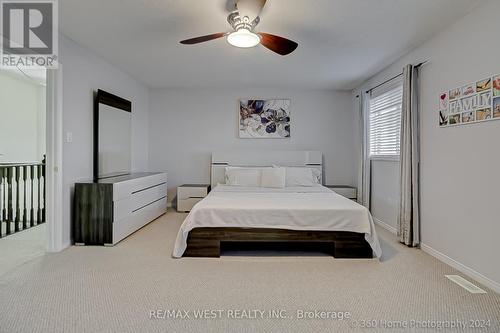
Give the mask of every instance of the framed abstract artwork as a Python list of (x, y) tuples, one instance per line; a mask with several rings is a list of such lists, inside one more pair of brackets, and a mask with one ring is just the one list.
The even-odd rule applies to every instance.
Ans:
[(276, 139), (290, 138), (290, 126), (291, 122), (290, 111), (290, 99), (241, 99), (239, 102), (239, 138), (253, 138)]

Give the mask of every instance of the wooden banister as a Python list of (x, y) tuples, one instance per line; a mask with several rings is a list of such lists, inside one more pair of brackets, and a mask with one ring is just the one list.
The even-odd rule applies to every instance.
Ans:
[(45, 222), (45, 159), (40, 163), (8, 163), (0, 164), (0, 238), (26, 229), (41, 224)]

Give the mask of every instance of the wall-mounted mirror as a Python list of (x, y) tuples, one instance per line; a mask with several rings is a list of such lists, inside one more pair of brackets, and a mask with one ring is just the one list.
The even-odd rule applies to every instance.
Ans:
[(128, 174), (131, 172), (131, 125), (132, 115), (131, 102), (127, 100), (102, 90), (98, 90), (94, 103), (94, 181), (105, 178)]

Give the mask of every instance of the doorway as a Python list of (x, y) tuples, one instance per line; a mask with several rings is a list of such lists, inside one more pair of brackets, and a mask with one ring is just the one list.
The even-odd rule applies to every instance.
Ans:
[(60, 70), (47, 70), (43, 68), (0, 68), (0, 222), (0, 274), (7, 272), (21, 264), (43, 255), (48, 251), (57, 251), (61, 249), (60, 240), (62, 235), (57, 235), (57, 226), (60, 222), (60, 201), (56, 201), (61, 191), (59, 186), (61, 176), (60, 172), (62, 145), (61, 127), (62, 121), (61, 113)]

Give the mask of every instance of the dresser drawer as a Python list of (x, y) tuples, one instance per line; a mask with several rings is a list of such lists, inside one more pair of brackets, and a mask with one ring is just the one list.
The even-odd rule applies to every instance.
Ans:
[(165, 183), (140, 191), (134, 193), (128, 197), (117, 200), (113, 202), (114, 210), (113, 220), (117, 221), (122, 219), (128, 215), (151, 203), (167, 196), (167, 184)]
[(159, 185), (133, 193), (131, 196), (132, 211), (137, 210), (153, 202), (166, 196), (167, 194), (167, 185), (168, 184), (164, 183)]
[(196, 203), (197, 203), (204, 199), (202, 198), (190, 198), (186, 199), (178, 199), (177, 202), (177, 210), (180, 212), (187, 212), (191, 211), (191, 210)]
[[(167, 206), (167, 199), (163, 198), (139, 210), (132, 213), (120, 220), (113, 223), (112, 227), (113, 231), (112, 244), (115, 244), (124, 238), (163, 214), (166, 212)], [(111, 245), (110, 243), (105, 245)]]
[(335, 185), (337, 186), (327, 186), (328, 188), (338, 194), (350, 199), (356, 199), (357, 197), (357, 192), (356, 188), (349, 186)]
[(152, 187), (161, 184), (166, 184), (167, 180), (167, 177), (165, 173), (160, 173), (149, 176), (131, 180), (125, 182), (121, 182), (113, 184), (113, 196), (114, 200), (120, 200), (129, 196), (146, 188)]
[(206, 197), (208, 193), (207, 194), (208, 188), (206, 187), (178, 187), (177, 192), (178, 200), (186, 199), (191, 198), (201, 198)]

